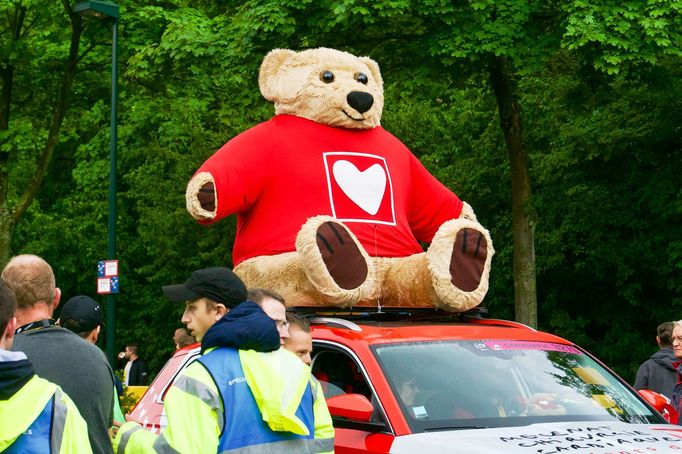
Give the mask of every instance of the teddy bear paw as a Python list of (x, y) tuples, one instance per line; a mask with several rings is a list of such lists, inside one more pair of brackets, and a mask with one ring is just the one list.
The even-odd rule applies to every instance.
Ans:
[(451, 282), (458, 288), (466, 292), (470, 292), (475, 290), (479, 287), (483, 273), (487, 257), (488, 249), (488, 243), (483, 233), (477, 230), (469, 228), (462, 228), (457, 233), (451, 256), (450, 265)]
[(316, 241), (320, 254), (329, 274), (337, 285), (342, 289), (349, 290), (356, 288), (364, 283), (368, 274), (368, 266), (357, 245), (353, 240), (348, 230), (342, 225), (336, 222), (329, 221), (320, 225), (317, 230)]
[(215, 211), (215, 190), (213, 182), (206, 182), (200, 189), (197, 195), (197, 198), (200, 204), (202, 209), (211, 212)]
[(214, 219), (216, 215), (217, 202), (215, 184), (213, 177), (209, 172), (200, 172), (191, 179), (186, 188), (186, 207), (189, 213), (196, 219), (202, 221), (209, 221)]
[(488, 231), (476, 222), (470, 219), (459, 218), (444, 223), (437, 232), (427, 252), (427, 261), (434, 290), (439, 299), (438, 306), (443, 309), (461, 312), (473, 308), (481, 302), (487, 292), (490, 264), (494, 251)]
[(353, 305), (371, 290), (372, 284), (372, 271), (369, 265), (370, 259), (352, 232), (340, 222), (328, 216), (316, 216), (308, 220), (301, 229), (297, 237), (296, 246), (298, 252), (302, 259), (303, 267), (311, 283), (334, 304)]

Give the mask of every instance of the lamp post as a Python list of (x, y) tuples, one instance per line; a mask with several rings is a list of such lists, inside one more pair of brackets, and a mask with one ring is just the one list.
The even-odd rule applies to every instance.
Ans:
[[(91, 0), (78, 3), (73, 7), (73, 11), (84, 16), (92, 16), (102, 19), (112, 20), (112, 50), (111, 91), (110, 148), (109, 190), (108, 201), (108, 260), (114, 260), (116, 256), (116, 214), (117, 138), (117, 83), (118, 69), (117, 65), (118, 45), (117, 27), (119, 16), (119, 6), (111, 1), (103, 0)], [(106, 354), (111, 366), (115, 367), (115, 303), (114, 293), (108, 293), (106, 297)]]

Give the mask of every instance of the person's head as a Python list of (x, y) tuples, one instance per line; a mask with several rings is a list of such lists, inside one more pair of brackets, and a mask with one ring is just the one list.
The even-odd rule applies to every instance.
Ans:
[(682, 358), (682, 320), (674, 322), (673, 332), (671, 337), (674, 354), (677, 358)]
[(28, 311), (40, 305), (47, 316), (51, 317), (59, 302), (60, 292), (55, 285), (55, 277), (51, 267), (45, 260), (35, 255), (25, 254), (13, 257), (3, 269), (1, 276), (6, 282), (15, 294), (18, 311)]
[(410, 406), (414, 405), (416, 397), (419, 391), (419, 388), (415, 377), (406, 374), (396, 377), (396, 384), (400, 398), (406, 406)]
[(188, 280), (182, 284), (163, 286), (163, 292), (171, 300), (177, 302), (185, 302), (186, 307), (181, 320), (187, 327), (193, 337), (200, 342), (208, 329), (231, 309), (247, 299), (246, 288), (241, 279), (228, 268), (222, 267), (210, 267), (193, 272)]
[(62, 308), (58, 324), (66, 328), (92, 343), (96, 342), (100, 333), (103, 322), (103, 315), (100, 305), (90, 297), (83, 295), (79, 295), (69, 299)]
[(0, 349), (9, 350), (13, 344), (14, 332), (16, 328), (16, 321), (15, 314), (17, 307), (16, 299), (12, 290), (6, 282), (2, 279), (0, 279)]
[(188, 333), (186, 328), (179, 328), (174, 331), (173, 340), (176, 346), (176, 348), (181, 348), (180, 343), (187, 337), (189, 337), (189, 333)]
[(664, 322), (657, 326), (657, 335), (656, 340), (658, 344), (661, 348), (666, 347), (670, 348), (672, 345), (672, 333), (674, 328), (675, 322)]
[(125, 353), (124, 357), (128, 360), (133, 360), (133, 361), (138, 358), (138, 353), (139, 347), (137, 344), (133, 343), (127, 343), (125, 349)]
[(196, 340), (191, 336), (189, 334), (185, 328), (177, 328), (174, 333), (173, 340), (177, 349), (181, 348), (196, 342)]
[(293, 313), (287, 312), (286, 316), (288, 323), (288, 331), (289, 337), (284, 340), (284, 348), (297, 355), (305, 364), (311, 365), (312, 339), (310, 325), (307, 320)]
[(260, 306), (267, 315), (275, 321), (280, 337), (282, 346), (289, 336), (288, 325), (286, 314), (286, 304), (284, 298), (277, 293), (271, 290), (259, 288), (254, 288), (247, 291), (247, 299), (254, 302)]
[(185, 335), (188, 335), (188, 333), (186, 329), (184, 328), (179, 328), (175, 330), (173, 337), (173, 341), (177, 344), (181, 338)]

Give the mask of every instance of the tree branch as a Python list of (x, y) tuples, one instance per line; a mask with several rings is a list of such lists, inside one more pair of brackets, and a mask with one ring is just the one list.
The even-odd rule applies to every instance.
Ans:
[(60, 86), (56, 96), (51, 124), (45, 146), (39, 158), (38, 165), (16, 207), (10, 214), (12, 222), (16, 224), (32, 203), (45, 175), (55, 149), (59, 141), (59, 135), (64, 118), (68, 109), (73, 81), (76, 71), (80, 41), (83, 30), (82, 20), (78, 15), (72, 12), (70, 2), (66, 0), (61, 1), (71, 22), (72, 30), (69, 54), (65, 63)]

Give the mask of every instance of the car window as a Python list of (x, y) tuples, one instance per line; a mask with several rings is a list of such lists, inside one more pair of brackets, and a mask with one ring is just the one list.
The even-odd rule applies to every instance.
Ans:
[(414, 342), (376, 346), (373, 350), (394, 392), (413, 431), (419, 431), (452, 427), (495, 427), (521, 425), (553, 421), (614, 420), (632, 423), (661, 423), (660, 417), (649, 410), (628, 387), (624, 386), (615, 376), (579, 349), (568, 345), (538, 342), (502, 341), (473, 341)]
[(314, 345), (312, 358), (311, 369), (313, 375), (320, 383), (326, 399), (338, 395), (351, 393), (364, 395), (372, 404), (374, 408), (372, 422), (386, 424), (385, 414), (378, 399), (372, 391), (364, 372), (356, 360), (343, 350), (326, 346)]
[(323, 384), (323, 389), (327, 398), (344, 393), (353, 393), (365, 395), (369, 400), (371, 397), (371, 393), (365, 379), (361, 373), (359, 368), (354, 360), (346, 354), (339, 351), (328, 350), (318, 352), (314, 357), (313, 363), (311, 365), (313, 375)]

